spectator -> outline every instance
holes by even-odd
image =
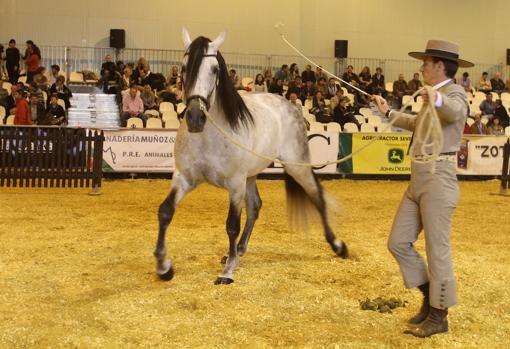
[[[478,89],[479,91],[487,93],[487,92],[491,92],[492,90],[491,82],[488,79],[488,74],[487,72],[483,72],[479,82]]]
[[[176,102],[177,104],[181,102],[182,102],[183,95],[182,80],[178,79],[177,82],[177,83],[174,88],[173,91],[176,97]]]
[[[464,72],[462,75],[462,77],[458,82],[458,84],[462,86],[464,89],[466,93],[472,93],[472,85],[471,80],[469,77],[469,76],[468,72]]]
[[[254,82],[252,91],[255,92],[263,92],[267,93],[268,91],[268,89],[265,83],[264,84],[264,79],[263,75],[259,73],[259,74],[256,75]]]
[[[141,85],[142,81],[141,83],[140,71],[143,70],[144,65],[147,64],[146,58],[140,57],[136,65],[133,69],[133,80],[134,80],[136,85]]]
[[[141,85],[141,86],[150,85],[151,89],[158,91],[160,91],[164,89],[165,79],[163,75],[158,73],[152,73],[150,70],[150,66],[147,64],[143,64],[143,68],[140,72],[140,77],[142,78]]]
[[[413,94],[421,88],[423,87],[423,85],[419,78],[419,73],[414,73],[413,78],[413,79],[408,82],[408,87],[410,95],[411,94]]]
[[[471,125],[471,134],[481,135],[485,135],[489,134],[486,125],[481,122],[481,114],[477,113],[474,117],[475,122]]]
[[[283,80],[281,79],[275,79],[275,83],[274,81],[269,88],[268,92],[271,93],[276,94],[280,94],[278,95],[283,96]]]
[[[316,85],[317,91],[320,91],[322,95],[322,97],[326,96],[328,93],[328,87],[326,83],[326,79],[324,77],[320,77],[318,80],[317,87]]]
[[[316,73],[315,75],[316,81],[319,81],[320,78],[324,78],[324,79],[326,82],[328,78],[327,76],[323,71],[321,66],[318,66],[316,69]]]
[[[295,92],[298,97],[300,96],[303,85],[300,76],[297,76],[293,82],[292,80],[289,84],[285,97],[288,99],[290,99],[290,94]]]
[[[488,128],[488,132],[490,135],[499,136],[504,136],[505,134],[504,129],[500,122],[500,120],[498,117],[494,117],[491,124]]]
[[[267,69],[264,73],[264,81],[266,85],[267,89],[269,89],[269,88],[273,82],[273,80],[272,73],[270,69]]]
[[[353,123],[357,125],[358,129],[360,129],[361,125],[354,116],[352,109],[348,107],[349,98],[345,97],[342,97],[337,105],[334,109],[333,116],[333,122],[339,123],[343,128],[345,124],[349,122]]]
[[[65,80],[66,79],[62,76],[60,75],[56,78],[56,82],[51,86],[50,91],[51,94],[57,94],[59,99],[63,100],[67,110],[70,106],[70,99],[72,96],[72,94],[69,88],[64,84]]]
[[[335,78],[330,78],[328,82],[326,97],[326,98],[330,99],[335,96],[338,90],[341,90],[341,87],[336,82]]]
[[[481,115],[494,115],[495,109],[496,109],[496,105],[492,98],[492,93],[487,93],[486,95],[486,99],[480,104],[479,108],[481,112]]]
[[[146,122],[146,118],[144,114],[143,115],[144,107],[143,102],[141,98],[137,94],[138,90],[137,90],[136,86],[132,85],[129,90],[129,94],[124,97],[122,103],[121,126],[126,128],[128,119],[133,117],[140,118],[142,121],[145,128]]]
[[[3,87],[3,80],[0,80],[0,106],[4,106],[2,107],[6,108],[6,112],[8,111],[7,108],[7,99],[9,96],[9,92],[4,88]]]
[[[464,134],[471,134],[471,127],[467,122],[466,120],[464,127],[463,135]]]
[[[38,57],[40,61],[41,59],[41,53],[39,47],[35,45],[35,43],[31,40],[27,40],[26,43],[27,48],[26,49],[23,58],[26,61],[29,57],[31,52],[35,53]]]
[[[237,74],[235,69],[230,69],[229,72],[229,76],[235,89],[237,90],[241,89],[241,80]]]
[[[26,92],[15,91],[14,95],[16,102],[16,111],[14,121],[14,125],[32,125],[28,103],[26,99]]]
[[[372,77],[372,90],[373,94],[382,95],[385,99],[386,97],[385,78],[383,74],[382,73],[382,68],[378,67],[376,68],[376,72]]]
[[[331,121],[331,116],[329,115],[329,111],[326,107],[324,98],[321,91],[317,90],[315,95],[312,100],[312,108],[310,109],[310,113],[314,115],[317,122],[327,123]]]
[[[60,72],[60,67],[57,65],[51,65],[51,70],[50,77],[48,82],[50,86],[52,85],[56,82],[56,78],[61,75]],[[64,76],[63,74],[62,76]]]
[[[312,80],[308,80],[304,86],[302,87],[301,94],[300,98],[301,98],[303,105],[305,104],[305,100],[308,99],[312,99],[316,92],[316,89]]]
[[[6,67],[8,74],[9,78],[9,82],[13,85],[17,83],[20,71],[20,53],[18,48],[16,48],[16,42],[13,38],[9,42],[9,46],[6,51]]]
[[[493,79],[490,80],[491,85],[492,87],[492,91],[493,91],[499,94],[498,95],[505,91],[505,84],[503,80],[502,80],[500,76],[501,76],[500,72],[496,72]]]
[[[317,80],[316,79],[315,73],[311,70],[311,65],[306,65],[305,70],[302,72],[301,77],[303,84],[305,84],[309,81],[313,81],[312,82],[314,85]]]
[[[176,96],[174,92],[174,85],[169,82],[167,82],[165,86],[165,90],[159,92],[159,98],[160,102],[169,102],[174,104],[174,107],[177,103],[177,99]]]
[[[125,65],[123,61],[118,60],[116,63],[116,72],[117,72],[122,75],[125,67]]]
[[[16,85],[12,85],[11,88],[11,94],[5,98],[5,100],[6,117],[9,115],[14,115],[16,112],[16,99],[15,94],[18,90],[18,86]]]
[[[284,84],[288,84],[289,77],[288,72],[289,68],[287,64],[283,64],[281,68],[275,75],[275,80],[281,79],[282,80]]]
[[[353,71],[354,69],[352,65],[347,66],[347,71],[343,74],[342,79],[347,82],[348,82],[352,85],[357,87],[360,85],[360,81],[358,77]],[[353,93],[358,92],[349,86],[348,86],[346,87],[349,93]]]
[[[409,89],[407,83],[404,78],[404,74],[400,73],[399,76],[398,80],[396,80],[393,84],[393,94],[397,99],[397,109],[400,109],[402,105],[402,100],[404,95],[408,95],[409,93]]]
[[[496,103],[496,107],[494,111],[494,117],[495,117],[499,118],[501,126],[505,127],[509,126],[509,116],[507,111],[505,107],[500,99],[497,99],[495,105]]]
[[[360,84],[360,88],[364,91],[368,93],[371,93],[372,78],[369,67],[365,65],[359,75]]]
[[[47,74],[46,69],[43,67],[39,67],[38,71],[37,69],[37,74],[34,76],[33,81],[36,85],[38,89],[47,93],[49,88],[48,84],[48,80],[46,76]]]
[[[58,103],[58,94],[52,94],[50,98],[50,102],[46,111],[46,119],[47,125],[61,125],[65,123],[66,119],[66,115],[64,109]]]
[[[172,66],[170,75],[168,76],[167,81],[168,82],[172,85],[175,85],[180,77],[178,70],[178,67],[174,65],[175,66]]]
[[[27,69],[27,77],[26,81],[27,83],[31,83],[32,82],[34,77],[37,73],[38,69],[40,65],[40,60],[39,56],[35,53],[33,47],[30,47],[28,51],[28,58],[26,59]]]
[[[37,95],[33,94],[30,97],[29,109],[29,113],[32,125],[33,124],[38,124],[45,125],[46,115],[46,111],[44,105],[42,101]]]
[[[342,99],[344,97],[343,94],[344,92],[341,88],[337,90],[335,96],[333,96],[330,100],[330,104],[329,106],[330,110],[330,114],[333,114],[336,107]]]
[[[35,96],[41,101],[43,101],[43,95],[42,91],[35,82],[34,80],[29,86],[28,89],[30,96]]]
[[[296,63],[292,63],[290,66],[289,71],[289,83],[293,81],[298,77],[300,77],[299,69],[298,68]]]
[[[127,65],[124,68],[121,81],[121,89],[124,90],[128,89],[134,82],[133,77],[133,71],[131,67]]]
[[[155,109],[157,109],[156,98],[152,90],[150,85],[146,84],[141,92],[140,97],[142,100],[144,106],[144,110]]]
[[[289,96],[289,100],[292,104],[296,106],[301,107],[301,105],[297,103],[298,97],[298,96],[295,92],[291,92]]]
[[[115,74],[116,68],[115,64],[112,60],[112,58],[110,55],[106,55],[102,64],[100,73],[102,77],[107,77],[108,80],[113,81],[115,80]]]

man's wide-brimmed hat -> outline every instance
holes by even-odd
[[[426,47],[425,52],[409,52],[409,56],[421,60],[427,57],[435,57],[444,59],[456,62],[458,61],[459,67],[473,67],[474,64],[468,61],[459,58],[459,48],[458,44],[446,41],[440,40],[428,40]]]

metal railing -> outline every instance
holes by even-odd
[[[58,64],[62,71],[71,72],[89,70],[98,73],[105,56],[110,55],[116,60],[121,60],[125,63],[130,62],[136,63],[140,57],[144,57],[149,64],[153,72],[161,73],[165,76],[169,74],[173,65],[180,66],[184,50],[132,49],[115,50],[114,48],[83,47],[69,46],[51,46],[41,45],[42,65],[48,68],[53,64]],[[368,58],[353,58],[339,59],[328,57],[311,57],[314,61],[328,70],[338,75],[343,73],[350,64],[358,74],[364,66],[369,66],[372,75],[377,67],[381,67],[387,82],[397,80],[400,73],[404,74],[406,80],[410,80],[415,72],[419,72],[420,62],[413,59],[402,60],[394,59]],[[268,68],[275,72],[284,64],[297,63],[301,72],[307,63],[302,57],[290,55],[270,55],[222,52],[229,68],[234,68],[241,77],[254,77]],[[476,63],[474,68],[459,69],[458,76],[464,72],[468,72],[472,81],[476,85],[482,72],[487,71],[491,77],[496,71],[502,72],[502,79],[510,78],[510,68],[502,63]]]

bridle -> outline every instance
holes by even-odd
[[[190,102],[194,100],[198,100],[200,110],[204,111],[208,111],[210,107],[210,101],[209,101],[211,96],[214,91],[214,87],[210,94],[206,97],[199,95],[192,95],[186,98],[186,105],[187,107],[190,103]],[[217,58],[217,54],[204,54],[203,57],[213,57]],[[218,79],[218,73],[216,73],[216,86]],[[189,55],[189,52],[187,52],[183,55],[185,56]],[[186,109],[183,111],[183,115],[184,114],[187,108],[186,106]]]

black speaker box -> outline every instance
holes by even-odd
[[[510,65],[510,49],[507,49],[506,52],[506,64],[509,65]]]
[[[347,58],[348,56],[348,40],[335,40],[335,57],[338,58]]]
[[[110,29],[110,47],[118,49],[124,49],[125,47],[125,30],[123,29]]]

